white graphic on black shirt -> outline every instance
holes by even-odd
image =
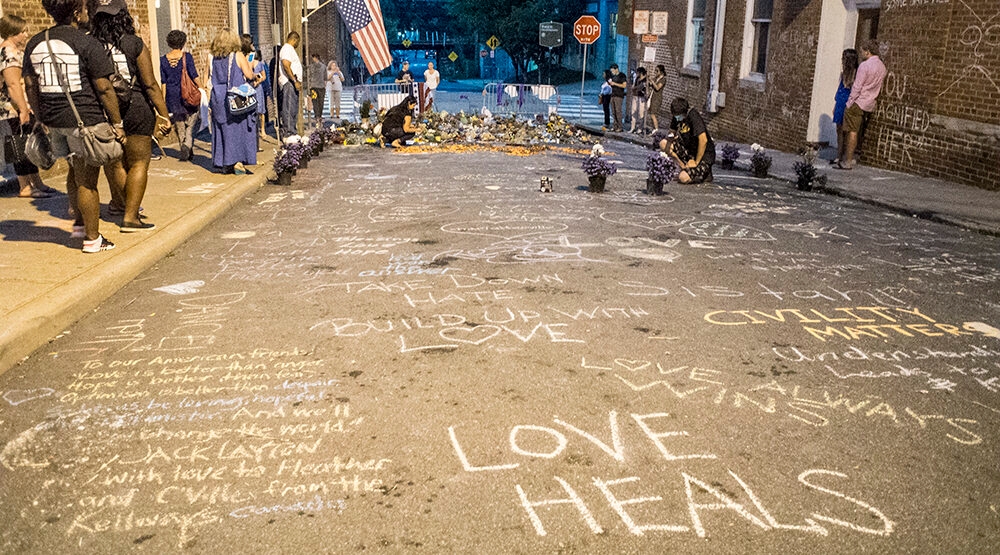
[[[58,39],[50,40],[51,48],[51,55],[48,47],[44,42],[40,44],[32,51],[30,58],[38,78],[39,86],[41,94],[62,94],[63,90],[60,84],[56,71],[60,72],[71,93],[82,91],[82,81],[80,67],[80,58],[68,44]]]

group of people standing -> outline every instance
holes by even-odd
[[[49,142],[52,157],[68,158],[70,165],[67,180],[70,213],[74,220],[71,237],[83,239],[83,253],[95,253],[115,248],[100,232],[100,201],[97,184],[101,168],[90,165],[78,154],[84,151],[85,133],[104,125],[121,145],[120,156],[102,164],[111,189],[110,215],[121,217],[120,230],[125,233],[154,229],[155,225],[143,219],[140,205],[145,191],[154,133],[167,133],[173,127],[159,84],[155,78],[150,51],[138,36],[124,0],[68,0],[42,0],[43,7],[55,25],[29,38],[24,20],[10,14],[4,16],[2,27],[5,35],[4,62],[4,97],[11,100],[17,114],[18,132],[41,125]],[[20,164],[19,173],[31,171],[28,180],[32,189],[48,193],[37,180],[37,168]],[[7,69],[20,68],[23,85],[8,79]],[[15,131],[9,124],[5,131]]]
[[[170,50],[160,58],[160,80],[156,79],[150,49],[136,33],[134,20],[124,0],[40,0],[54,25],[31,37],[25,19],[9,13],[0,18],[0,84],[0,135],[3,139],[3,163],[12,162],[20,184],[20,197],[44,198],[56,191],[42,184],[38,169],[25,156],[25,137],[37,130],[48,139],[52,157],[68,159],[67,194],[73,224],[71,238],[82,238],[84,253],[107,251],[116,246],[100,234],[100,196],[96,187],[102,167],[110,185],[109,217],[120,218],[121,233],[153,230],[156,225],[146,220],[141,205],[145,193],[154,139],[178,130],[180,160],[193,159],[193,138],[199,127],[204,93],[193,55],[184,49],[188,37],[180,30],[171,31],[166,38]],[[226,28],[211,41],[210,92],[206,101],[210,111],[212,163],[222,173],[247,173],[245,166],[255,164],[264,122],[267,72],[249,35],[239,35]],[[105,125],[121,147],[112,159],[96,168],[84,155],[85,130]],[[230,91],[244,85],[251,87],[249,94],[258,100],[252,110],[232,111]]]
[[[630,133],[650,134],[659,128],[658,113],[663,103],[663,91],[666,85],[666,71],[664,65],[660,64],[655,67],[653,77],[649,76],[645,67],[638,67],[633,74],[631,83],[620,70],[618,64],[612,64],[604,73],[599,97],[604,113],[604,125],[602,129],[617,132],[624,132],[622,108],[628,95],[631,100],[629,105]],[[647,113],[652,126],[647,128]]]
[[[864,41],[859,50],[853,49],[845,49],[842,54],[842,68],[839,85],[835,97],[833,120],[837,127],[838,156],[829,162],[838,169],[851,170],[856,166],[855,153],[869,118],[874,111],[887,70],[880,58],[880,47],[875,39]]]

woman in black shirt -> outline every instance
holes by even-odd
[[[415,97],[409,96],[399,104],[388,110],[382,123],[382,128],[379,143],[382,147],[387,142],[394,147],[400,147],[404,143],[414,138],[418,128],[412,124],[412,115],[417,103]]]
[[[155,224],[141,221],[139,211],[147,184],[153,134],[157,129],[162,133],[169,132],[171,125],[163,95],[154,75],[150,52],[141,39],[135,35],[134,22],[123,0],[88,0],[91,17],[91,35],[101,41],[110,52],[118,72],[131,87],[131,97],[122,115],[127,140],[122,161],[113,162],[104,168],[113,192],[117,189],[112,200],[125,204],[114,207],[124,212],[121,227],[122,233],[155,229]]]

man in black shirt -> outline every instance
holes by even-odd
[[[400,91],[408,94],[412,94],[412,83],[414,82],[414,78],[413,74],[409,68],[410,66],[409,61],[404,61],[401,70],[396,77],[395,82],[400,85]]]
[[[672,102],[670,107],[673,117],[670,128],[676,132],[679,138],[670,145],[670,153],[680,165],[681,171],[677,179],[682,183],[696,183],[709,182],[713,180],[712,169],[715,159],[715,147],[702,118],[696,110],[690,108],[686,99],[679,97]]]
[[[612,75],[610,83],[612,89],[611,96],[611,104],[614,121],[613,131],[619,132],[623,132],[622,117],[622,107],[625,95],[627,84],[627,79],[625,75],[620,72],[617,64],[611,64],[610,69]]]

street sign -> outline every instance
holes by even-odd
[[[482,49],[480,52],[480,56],[485,59],[488,55],[488,51],[486,49]]]
[[[539,46],[551,48],[563,45],[563,27],[562,23],[554,22],[544,22],[539,24]]]
[[[412,43],[409,39],[405,39],[402,41],[402,45],[406,48],[408,48]]]
[[[643,34],[641,38],[642,42],[645,43],[656,43],[658,40],[658,36],[653,34]]]
[[[491,50],[495,50],[500,44],[500,40],[494,35],[489,38],[486,42],[486,44]]]
[[[455,62],[458,58],[459,57],[456,52],[452,51],[448,56],[448,58],[451,62]]]
[[[593,43],[601,36],[601,26],[599,22],[595,17],[588,15],[583,15],[574,23],[573,30],[574,36],[580,44],[588,45]]]

